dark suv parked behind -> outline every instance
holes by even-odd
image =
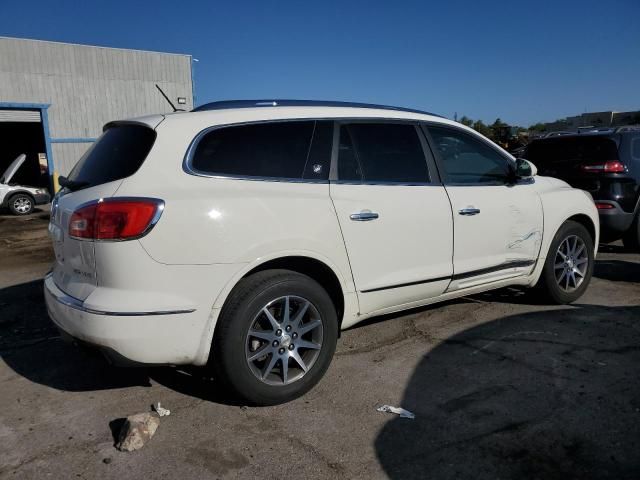
[[[590,192],[594,199],[600,215],[601,239],[606,242],[622,238],[626,247],[637,251],[640,250],[640,226],[639,222],[640,208],[640,127],[621,127],[616,129],[584,133],[566,134],[534,140],[527,146],[524,157],[535,164],[540,174],[560,178],[572,186]]]

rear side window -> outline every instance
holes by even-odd
[[[198,143],[191,160],[191,166],[195,171],[212,175],[227,175],[231,176],[323,180],[328,179],[331,153],[332,121],[291,121],[289,122],[266,123],[219,128],[206,133]]]
[[[127,125],[110,126],[103,134],[81,158],[69,174],[68,179],[83,184],[83,187],[90,187],[125,178],[135,173],[143,163],[155,141],[156,132],[148,127],[140,125]]]
[[[341,126],[338,165],[338,179],[342,181],[369,182],[428,183],[430,179],[426,160],[422,145],[415,125],[399,124],[354,123]]]
[[[440,156],[443,166],[445,182],[449,184],[467,184],[488,185],[503,184],[507,182],[509,177],[509,164],[506,158],[493,148],[480,139],[475,138],[470,134],[453,128],[429,126],[428,129],[436,149]]]

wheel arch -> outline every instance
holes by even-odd
[[[353,309],[355,305],[346,305],[345,293],[348,287],[338,270],[325,259],[317,257],[306,252],[295,252],[297,253],[280,254],[248,264],[235,275],[218,295],[213,305],[209,323],[207,331],[203,337],[195,364],[203,365],[210,361],[210,356],[213,350],[212,346],[219,317],[233,290],[241,280],[257,272],[272,269],[286,269],[307,275],[317,281],[328,293],[336,308],[337,316],[340,328],[345,316],[345,308]]]
[[[561,227],[568,221],[574,221],[584,226],[590,235],[594,245],[594,254],[597,254],[599,235],[599,223],[597,223],[597,211],[594,217],[585,212],[578,212],[580,213],[567,214],[553,222],[553,228],[549,228],[549,226],[545,224],[545,235],[542,242],[539,257],[535,267],[531,275],[530,285],[535,285],[541,276],[551,243],[553,239]],[[546,235],[547,231],[550,234]]]
[[[584,226],[590,235],[596,249],[597,249],[596,240],[597,242],[597,237],[596,226],[593,221],[588,215],[584,214],[577,214],[568,218],[563,222],[561,223],[559,228],[563,225],[568,221],[573,221],[580,224]]]
[[[344,293],[339,278],[332,268],[325,263],[312,257],[295,255],[297,256],[291,256],[281,257],[266,261],[254,267],[241,277],[241,279],[261,271],[272,269],[280,269],[289,270],[306,275],[318,282],[328,293],[336,309],[337,317],[341,325],[344,312]]]
[[[11,199],[17,195],[22,194],[28,196],[35,204],[35,196],[30,192],[26,190],[14,190],[16,191],[12,191],[7,194],[7,204]]]
[[[9,209],[9,205],[16,195],[24,195],[30,198],[32,202],[34,208],[36,205],[36,201],[34,195],[30,192],[26,190],[17,190],[7,193],[3,202],[3,206]]]
[[[284,269],[294,271],[309,276],[318,282],[327,292],[335,305],[339,320],[341,325],[345,310],[345,293],[349,291],[349,285],[341,272],[327,259],[309,252],[283,252],[269,256],[248,264],[236,274],[219,294],[213,306],[214,309],[222,309],[232,291],[240,281],[254,273],[270,269]]]

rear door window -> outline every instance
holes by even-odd
[[[198,143],[191,159],[191,167],[197,172],[211,175],[292,179],[328,180],[331,153],[332,121],[290,121],[283,122],[265,123],[217,128],[205,134]]]
[[[94,186],[125,178],[134,174],[144,162],[156,139],[156,132],[148,126],[128,124],[116,125],[107,129],[103,134],[80,159],[70,173],[68,179],[88,187]]]
[[[411,124],[377,123],[351,123],[341,125],[338,164],[338,180],[342,181],[372,183],[430,183],[430,178],[426,158],[416,126]]]

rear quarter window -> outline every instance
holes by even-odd
[[[127,125],[115,125],[108,128],[80,159],[68,176],[69,180],[82,183],[87,187],[95,186],[128,177],[134,174],[144,162],[156,139],[156,132],[147,126],[125,124]]]
[[[197,173],[222,176],[322,180],[328,179],[331,153],[332,129],[332,121],[288,121],[263,123],[216,128],[204,134],[197,144],[190,161],[190,167]]]

